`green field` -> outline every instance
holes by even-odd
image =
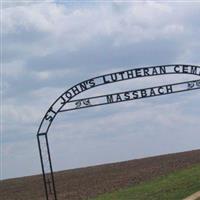
[[[166,176],[161,177],[148,182],[145,182],[133,187],[131,187],[124,189],[111,193],[105,194],[90,200],[181,200],[186,197],[198,191],[200,191],[200,165],[196,165],[191,168],[183,170],[178,171],[170,174]]]

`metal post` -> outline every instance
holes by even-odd
[[[47,134],[45,136],[47,147],[48,156],[49,160],[50,168],[51,177],[53,188],[53,193],[55,200],[57,200],[57,197],[55,185],[54,177],[52,165],[50,154],[49,145],[48,141]]]
[[[39,148],[39,152],[41,164],[43,177],[44,185],[45,190],[46,200],[48,200],[48,194],[46,182],[46,178],[45,173],[43,160],[41,148],[39,137],[39,135],[37,135],[38,146]]]

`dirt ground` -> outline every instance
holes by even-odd
[[[200,163],[200,150],[196,150],[192,151],[173,154],[159,156],[140,159],[117,163],[77,169],[57,172],[55,174],[55,179],[58,196],[58,200],[85,200],[91,197],[94,197],[98,195],[106,192],[110,192],[122,188],[135,185],[143,181],[149,180],[153,178],[161,175],[165,175],[176,170],[186,168],[191,166],[194,164]],[[5,180],[1,181],[0,186],[0,200],[45,200],[42,178],[41,174],[36,176],[34,176]]]

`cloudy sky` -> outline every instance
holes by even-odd
[[[200,65],[200,2],[183,2],[139,1],[122,3],[117,1],[98,1],[94,3],[75,1],[60,3],[60,1],[26,1],[8,1],[2,4],[2,45],[3,53],[2,57],[3,103],[3,122],[2,161],[1,178],[4,179],[41,173],[41,169],[36,138],[37,129],[42,118],[53,101],[63,92],[80,81],[99,75],[120,70],[153,65],[179,63]],[[190,150],[200,148],[200,135],[199,111],[200,93],[197,91],[148,99],[82,110],[59,114],[52,125],[49,135],[54,170],[59,170],[126,160],[161,154]],[[189,80],[196,77],[176,75],[129,81],[104,88],[98,88],[87,94],[98,94],[107,91],[121,91],[125,89],[136,89],[151,85]]]

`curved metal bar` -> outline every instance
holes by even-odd
[[[180,74],[195,75],[200,76],[200,66],[190,65],[183,65],[177,64],[175,65],[166,65],[154,66],[142,68],[137,68],[103,75],[92,78],[79,83],[75,85],[66,91],[57,98],[50,107],[43,118],[39,126],[37,133],[37,138],[41,162],[43,177],[46,200],[57,200],[57,195],[56,191],[54,178],[49,146],[47,134],[52,123],[58,113],[82,108],[86,108],[101,105],[123,102],[125,100],[119,100],[113,100],[113,95],[119,95],[123,94],[127,97],[125,94],[132,92],[132,95],[139,91],[146,91],[150,89],[156,89],[160,90],[157,94],[152,91],[150,96],[145,96],[148,97],[163,95],[180,92],[191,90],[200,89],[200,80],[195,80],[167,85],[163,86],[168,90],[167,92],[162,94],[162,86],[141,89],[132,91],[128,91],[121,93],[117,93],[98,96],[94,97],[90,97],[85,99],[71,100],[76,96],[81,93],[92,88],[104,85],[138,78],[154,76],[163,75],[176,74]],[[104,102],[102,103],[90,104],[90,100],[99,99],[104,97]],[[63,109],[65,105],[71,103],[74,105],[75,102],[76,107],[71,109]],[[172,89],[177,86],[185,85],[186,83],[188,88],[184,88],[176,90]],[[133,98],[128,100],[134,100],[140,98],[145,98],[143,96],[137,98]],[[81,106],[80,101],[86,106],[83,107]]]
[[[195,75],[200,76],[200,66],[190,65],[161,65],[159,66],[154,66],[142,68],[137,68],[129,70],[126,70],[114,73],[107,74],[88,79],[77,84],[72,87],[59,96],[53,103],[47,111],[40,124],[37,134],[47,134],[52,123],[57,114],[67,102],[68,102],[76,96],[81,93],[92,88],[104,85],[132,79],[162,75],[176,74],[180,74]],[[47,125],[46,129],[42,130],[42,126],[46,121]],[[127,76],[123,78],[122,76],[126,73],[126,74],[129,73],[129,77]],[[114,77],[115,79],[116,80],[106,79],[109,77]],[[116,78],[117,75],[121,76],[121,78]],[[149,70],[153,70],[150,73]],[[132,71],[133,75],[131,73]],[[82,87],[82,89],[79,88]]]

